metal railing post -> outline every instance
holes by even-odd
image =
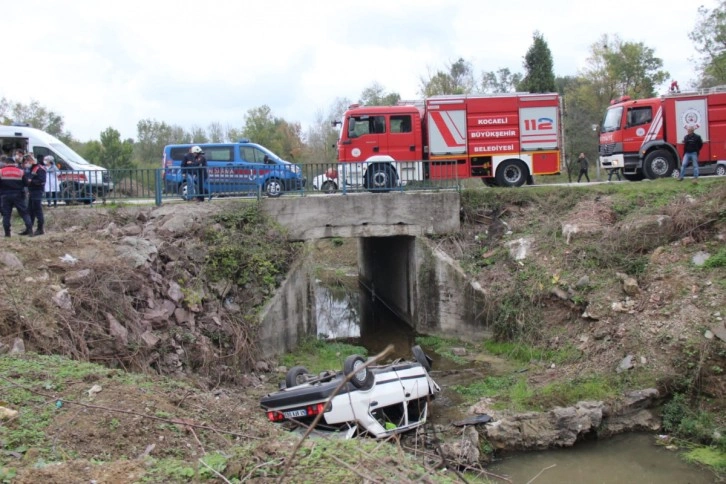
[[[160,206],[162,202],[162,194],[161,173],[161,169],[155,169],[154,172],[155,199],[156,206]]]

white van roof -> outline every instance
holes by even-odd
[[[6,137],[28,138],[32,137],[40,140],[48,144],[61,142],[57,138],[39,129],[27,126],[1,125],[0,128],[0,137]]]

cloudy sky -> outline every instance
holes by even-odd
[[[151,118],[187,128],[218,122],[231,127],[242,127],[247,110],[267,104],[275,115],[308,127],[319,112],[328,112],[336,98],[358,99],[363,89],[375,82],[407,99],[419,98],[420,78],[461,58],[471,62],[476,74],[507,67],[514,72],[523,72],[522,61],[536,30],[542,33],[553,55],[555,75],[576,75],[586,64],[591,45],[605,33],[651,47],[683,90],[695,77],[693,60],[697,54],[687,34],[695,27],[699,4],[714,9],[718,1],[679,2],[616,0],[597,2],[562,0],[487,0],[292,1],[288,0],[155,0],[114,2],[75,0],[23,0],[3,3],[4,73],[0,86],[0,97],[29,104],[33,100],[63,116],[66,128],[79,140],[98,139],[101,132],[110,126],[120,131],[123,138],[135,138],[137,121]]]

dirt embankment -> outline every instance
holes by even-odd
[[[26,350],[102,363],[107,369],[85,369],[52,361],[0,356],[4,403],[31,402],[13,422],[3,424],[0,481],[15,474],[17,482],[135,482],[187,482],[191,479],[220,479],[215,470],[230,479],[275,479],[283,473],[294,442],[265,420],[258,407],[259,396],[275,387],[277,373],[253,348],[255,312],[270,295],[302,248],[288,243],[243,202],[104,209],[72,207],[47,210],[46,236],[29,239],[11,237],[0,244],[0,270],[3,296],[0,300],[0,353],[22,344]],[[624,184],[625,189],[603,187],[589,191],[486,190],[464,194],[463,231],[439,241],[490,294],[489,320],[499,337],[578,355],[555,366],[532,364],[528,379],[533,386],[588,373],[615,374],[622,363],[635,383],[654,383],[669,391],[695,389],[710,396],[709,404],[718,415],[724,413],[726,350],[721,338],[726,305],[726,270],[713,261],[726,256],[726,183],[705,182],[700,185],[638,192],[648,184]],[[319,481],[360,479],[359,462],[382,462],[378,446],[333,453],[347,464],[332,459],[322,443],[307,443],[290,474]],[[368,471],[382,480],[434,480],[436,463],[422,469],[400,458],[381,473],[381,465],[371,465]],[[169,375],[179,380],[136,378],[118,369]],[[710,254],[711,264],[701,264],[703,253]],[[37,465],[64,460],[64,466]]]

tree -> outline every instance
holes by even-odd
[[[42,106],[36,100],[27,105],[19,102],[14,102],[3,97],[0,101],[0,120],[6,125],[13,123],[26,123],[35,128],[40,129],[66,142],[70,140],[71,136],[70,133],[64,131],[64,121],[62,116]]]
[[[521,82],[518,86],[518,90],[535,93],[554,92],[555,88],[555,81],[552,56],[549,48],[541,33],[536,30],[533,36],[533,43],[525,55],[524,62],[525,75]]]
[[[693,31],[689,33],[689,38],[694,42],[696,49],[702,56],[696,63],[699,70],[699,77],[698,84],[702,87],[709,87],[726,83],[726,1],[722,0],[716,8],[710,10],[701,5],[698,9],[699,18]]]
[[[504,93],[516,91],[517,86],[522,82],[522,73],[511,73],[510,68],[502,68],[495,72],[491,71],[482,73],[481,91],[485,93]]]
[[[110,127],[100,134],[100,141],[90,141],[84,146],[82,156],[95,164],[106,167],[111,170],[117,170],[133,168],[134,166],[133,159],[134,143],[132,139],[120,140],[120,132]],[[117,181],[124,176],[117,172],[114,181]]]
[[[420,82],[421,82],[420,93],[425,97],[430,97],[436,95],[447,95],[468,94],[474,91],[475,86],[472,65],[461,57],[458,60],[447,67],[448,72],[438,71],[432,75],[430,73],[428,79],[421,77]]]
[[[341,121],[344,113],[347,108],[351,103],[349,99],[343,98],[337,98],[331,105],[326,115],[321,110],[316,114],[315,121],[308,129],[305,138],[306,149],[304,155],[304,161],[315,163],[333,163],[337,161],[336,143],[339,136],[339,125],[336,123]]]
[[[368,106],[389,106],[397,104],[400,99],[400,94],[391,92],[392,93],[385,93],[384,87],[375,81],[372,85],[364,89],[362,93],[359,102],[360,104]]]
[[[274,117],[269,106],[265,105],[248,110],[245,116],[245,124],[241,134],[254,142],[262,145],[284,158],[294,161],[303,153],[303,143],[301,139],[301,127],[299,123],[290,123],[283,119]]]
[[[149,119],[145,119],[137,122],[137,142],[135,146],[135,156],[141,163],[158,165],[163,155],[163,149],[165,145],[175,143],[186,143],[191,142],[191,137],[185,132],[183,128],[176,126],[172,126],[164,122]]]

